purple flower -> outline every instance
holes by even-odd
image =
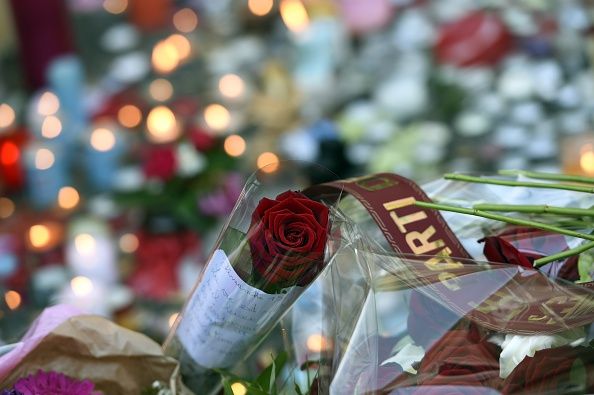
[[[204,195],[199,199],[198,204],[199,208],[204,214],[212,216],[219,216],[221,217],[230,214],[242,190],[243,181],[241,176],[237,173],[230,173],[224,180],[220,188],[211,193]]]
[[[80,381],[72,378],[60,373],[52,372],[44,372],[40,370],[35,374],[20,379],[14,384],[14,389],[18,391],[17,394],[28,395],[50,394],[55,395],[97,395],[100,393],[93,391],[94,385],[90,380],[84,380]]]

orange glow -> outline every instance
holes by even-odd
[[[173,87],[171,83],[167,80],[162,78],[160,78],[151,82],[149,86],[149,93],[152,97],[154,99],[158,101],[167,101],[172,97],[173,93]]]
[[[45,118],[42,124],[41,133],[43,137],[50,139],[54,138],[60,135],[62,129],[62,125],[60,119],[54,115],[50,115]]]
[[[104,128],[99,128],[94,130],[91,134],[90,143],[93,148],[98,151],[105,152],[110,150],[114,147],[116,143],[116,139],[114,134],[111,130]]]
[[[17,292],[13,290],[12,290],[5,292],[5,301],[10,310],[16,310],[21,304],[22,300],[21,295]]]
[[[168,320],[169,329],[170,328],[174,325],[174,324],[177,319],[177,318],[179,315],[179,313],[174,313],[172,314],[171,314]]]
[[[163,143],[172,141],[178,138],[180,133],[180,129],[178,126],[174,113],[166,106],[158,106],[151,110],[147,118],[147,122],[148,136],[151,141],[158,143]]]
[[[8,166],[16,164],[18,162],[20,155],[19,149],[16,144],[10,141],[5,141],[0,150],[0,160],[3,165]]]
[[[319,334],[313,334],[308,337],[307,342],[307,347],[310,351],[315,352],[319,352],[324,351],[329,349],[332,343],[325,337]]]
[[[223,130],[229,127],[230,121],[231,119],[229,111],[226,108],[219,104],[211,104],[205,108],[204,113],[204,118],[206,123],[211,129],[218,130]]]
[[[75,296],[79,297],[83,297],[89,295],[93,291],[94,287],[92,282],[89,278],[82,276],[76,276],[71,281],[71,287],[73,292]]]
[[[190,41],[187,38],[180,34],[174,34],[169,36],[166,41],[174,46],[177,52],[177,57],[181,60],[187,59],[190,55],[192,50]]]
[[[0,218],[4,219],[9,217],[14,213],[15,209],[15,205],[13,201],[8,198],[4,197],[0,197]]]
[[[278,169],[279,165],[279,159],[277,155],[271,152],[264,152],[258,156],[257,161],[257,167],[261,170],[266,173],[273,173]]]
[[[35,157],[35,167],[40,170],[46,170],[53,166],[55,159],[53,152],[46,148],[42,148],[37,150]]]
[[[14,123],[16,115],[12,107],[5,103],[1,103],[3,104],[0,104],[0,129],[8,128],[9,127]]]
[[[105,0],[103,3],[103,8],[108,12],[112,14],[120,14],[127,10],[128,4],[128,0]]]
[[[58,205],[63,209],[69,210],[77,206],[80,200],[79,192],[74,188],[70,186],[66,186],[59,189],[58,200]]]
[[[47,247],[51,239],[51,235],[49,227],[45,225],[41,224],[31,226],[29,230],[29,240],[31,245],[36,248],[42,248]]]
[[[241,155],[245,152],[246,146],[246,142],[241,136],[237,135],[230,135],[225,139],[224,144],[224,149],[226,153],[230,156],[236,157]]]
[[[308,27],[309,23],[309,18],[307,12],[303,3],[299,0],[281,0],[280,7],[280,11],[281,17],[288,29],[295,33],[299,33],[304,31]]]
[[[37,107],[38,113],[44,116],[54,115],[59,109],[60,105],[59,101],[57,97],[54,93],[47,91],[42,94],[39,99]]]
[[[259,16],[263,16],[268,14],[272,10],[273,4],[273,0],[248,0],[248,8],[254,15]]]
[[[196,14],[192,9],[188,8],[183,8],[176,12],[173,17],[173,23],[176,29],[184,33],[188,33],[194,31],[198,25],[198,18]]]
[[[180,62],[180,58],[177,47],[174,44],[174,43],[168,40],[164,40],[157,43],[154,48],[152,54],[152,63],[155,70],[160,73],[169,73],[176,69]]]
[[[119,245],[121,250],[126,253],[132,253],[136,251],[138,247],[139,243],[138,237],[133,234],[129,233],[121,236],[119,240]]]
[[[141,123],[142,119],[142,114],[140,110],[137,106],[131,105],[125,105],[119,109],[117,116],[119,121],[121,125],[128,128],[132,128],[137,126]]]
[[[225,74],[219,81],[218,87],[222,95],[231,98],[238,98],[243,94],[245,89],[245,85],[242,79],[238,75],[232,74]]]
[[[581,149],[580,153],[580,157],[579,161],[581,169],[588,175],[594,175],[594,146],[591,144],[587,144]]]

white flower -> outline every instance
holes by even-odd
[[[567,345],[576,346],[586,341],[584,328],[576,328],[554,335],[542,335],[530,336],[509,334],[505,335],[505,339],[501,345],[502,349],[500,356],[500,377],[505,378],[510,375],[514,368],[521,363],[526,356],[533,357],[536,351],[556,347]]]
[[[395,355],[387,359],[381,364],[382,366],[391,363],[395,363],[401,366],[404,371],[415,375],[418,372],[413,367],[413,365],[421,361],[425,354],[423,347],[415,345],[410,337],[406,335],[395,347],[394,351],[397,351]]]
[[[206,165],[206,161],[203,155],[196,151],[190,144],[186,143],[180,143],[177,147],[178,173],[183,176],[192,176],[198,173],[203,170]]]

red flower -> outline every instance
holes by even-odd
[[[177,166],[177,158],[173,147],[167,146],[157,146],[155,147],[151,147],[147,153],[144,161],[143,168],[146,177],[151,178],[155,178],[163,180],[167,180],[174,176]]]
[[[474,394],[479,389],[463,389],[471,392],[466,392],[456,389],[457,386],[463,386],[478,387],[483,386],[500,387],[498,353],[497,346],[482,339],[476,326],[472,325],[469,330],[455,329],[448,332],[427,351],[418,369],[420,377],[429,377],[420,381],[419,385],[445,385],[456,386],[450,388],[453,392],[438,392],[442,393],[465,394]]]
[[[533,269],[533,262],[537,259],[561,252],[569,248],[564,236],[554,233],[532,228],[520,227],[513,227],[496,236],[486,237],[478,241],[485,243],[483,252],[489,261],[513,264]],[[539,268],[540,271],[553,278],[562,278],[571,281],[579,280],[579,274],[577,266],[578,257],[574,256],[563,260],[549,263]]]
[[[190,139],[195,148],[199,151],[204,152],[208,151],[214,147],[217,141],[215,137],[209,132],[197,127],[191,127],[188,133]]]
[[[307,285],[322,268],[323,260],[329,225],[329,209],[321,203],[312,200],[298,192],[289,191],[277,196],[275,200],[264,198],[260,201],[253,214],[248,234],[253,266],[257,274],[265,280],[268,285],[275,287],[286,287],[294,285]]]
[[[511,48],[512,38],[505,25],[495,14],[478,11],[469,14],[457,21],[444,25],[441,29],[435,49],[436,57],[440,63],[450,64],[460,67],[487,65],[493,65],[503,58]]]
[[[594,389],[594,357],[590,347],[578,347],[565,346],[537,351],[533,357],[526,357],[512,372],[505,381],[503,389],[503,394],[551,394],[578,393],[591,393]],[[570,381],[570,372],[577,359],[581,359],[586,371],[586,379],[585,388],[575,388]]]

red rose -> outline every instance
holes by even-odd
[[[285,287],[295,285],[307,285],[322,268],[329,223],[329,209],[321,203],[312,200],[298,192],[289,191],[277,196],[275,200],[264,198],[260,201],[253,214],[248,234],[253,266],[257,274],[266,281],[266,285],[277,287]]]
[[[420,381],[419,385],[485,386],[496,387],[500,386],[499,373],[499,355],[497,346],[481,338],[478,330],[473,324],[469,329],[455,329],[448,332],[427,351],[421,362],[418,370],[421,378],[429,375],[429,378]],[[458,392],[450,393],[477,393],[475,392]]]
[[[449,64],[460,67],[465,67],[495,64],[507,54],[512,44],[512,38],[505,25],[495,14],[478,11],[467,15],[459,20],[445,25],[441,28],[435,50],[437,59],[441,63]]]
[[[532,269],[534,260],[570,249],[563,235],[532,228],[520,227],[513,227],[495,236],[486,237],[478,241],[486,243],[483,251],[489,261],[513,264]],[[571,281],[575,281],[580,278],[577,266],[578,257],[574,256],[541,266],[538,270],[553,278],[562,278]]]
[[[565,346],[537,351],[533,357],[525,357],[522,361],[512,372],[505,381],[503,389],[503,394],[537,394],[591,393],[594,389],[594,357],[590,347],[578,347]],[[577,388],[570,381],[570,374],[573,364],[580,358],[586,370],[586,379],[585,388]]]
[[[155,147],[151,147],[147,153],[144,160],[143,169],[147,178],[157,178],[163,180],[167,180],[174,176],[177,166],[177,159],[173,147],[165,146],[159,146]]]
[[[217,141],[213,135],[207,131],[195,126],[191,126],[188,133],[190,140],[196,149],[201,152],[205,152],[208,151],[214,147]]]

